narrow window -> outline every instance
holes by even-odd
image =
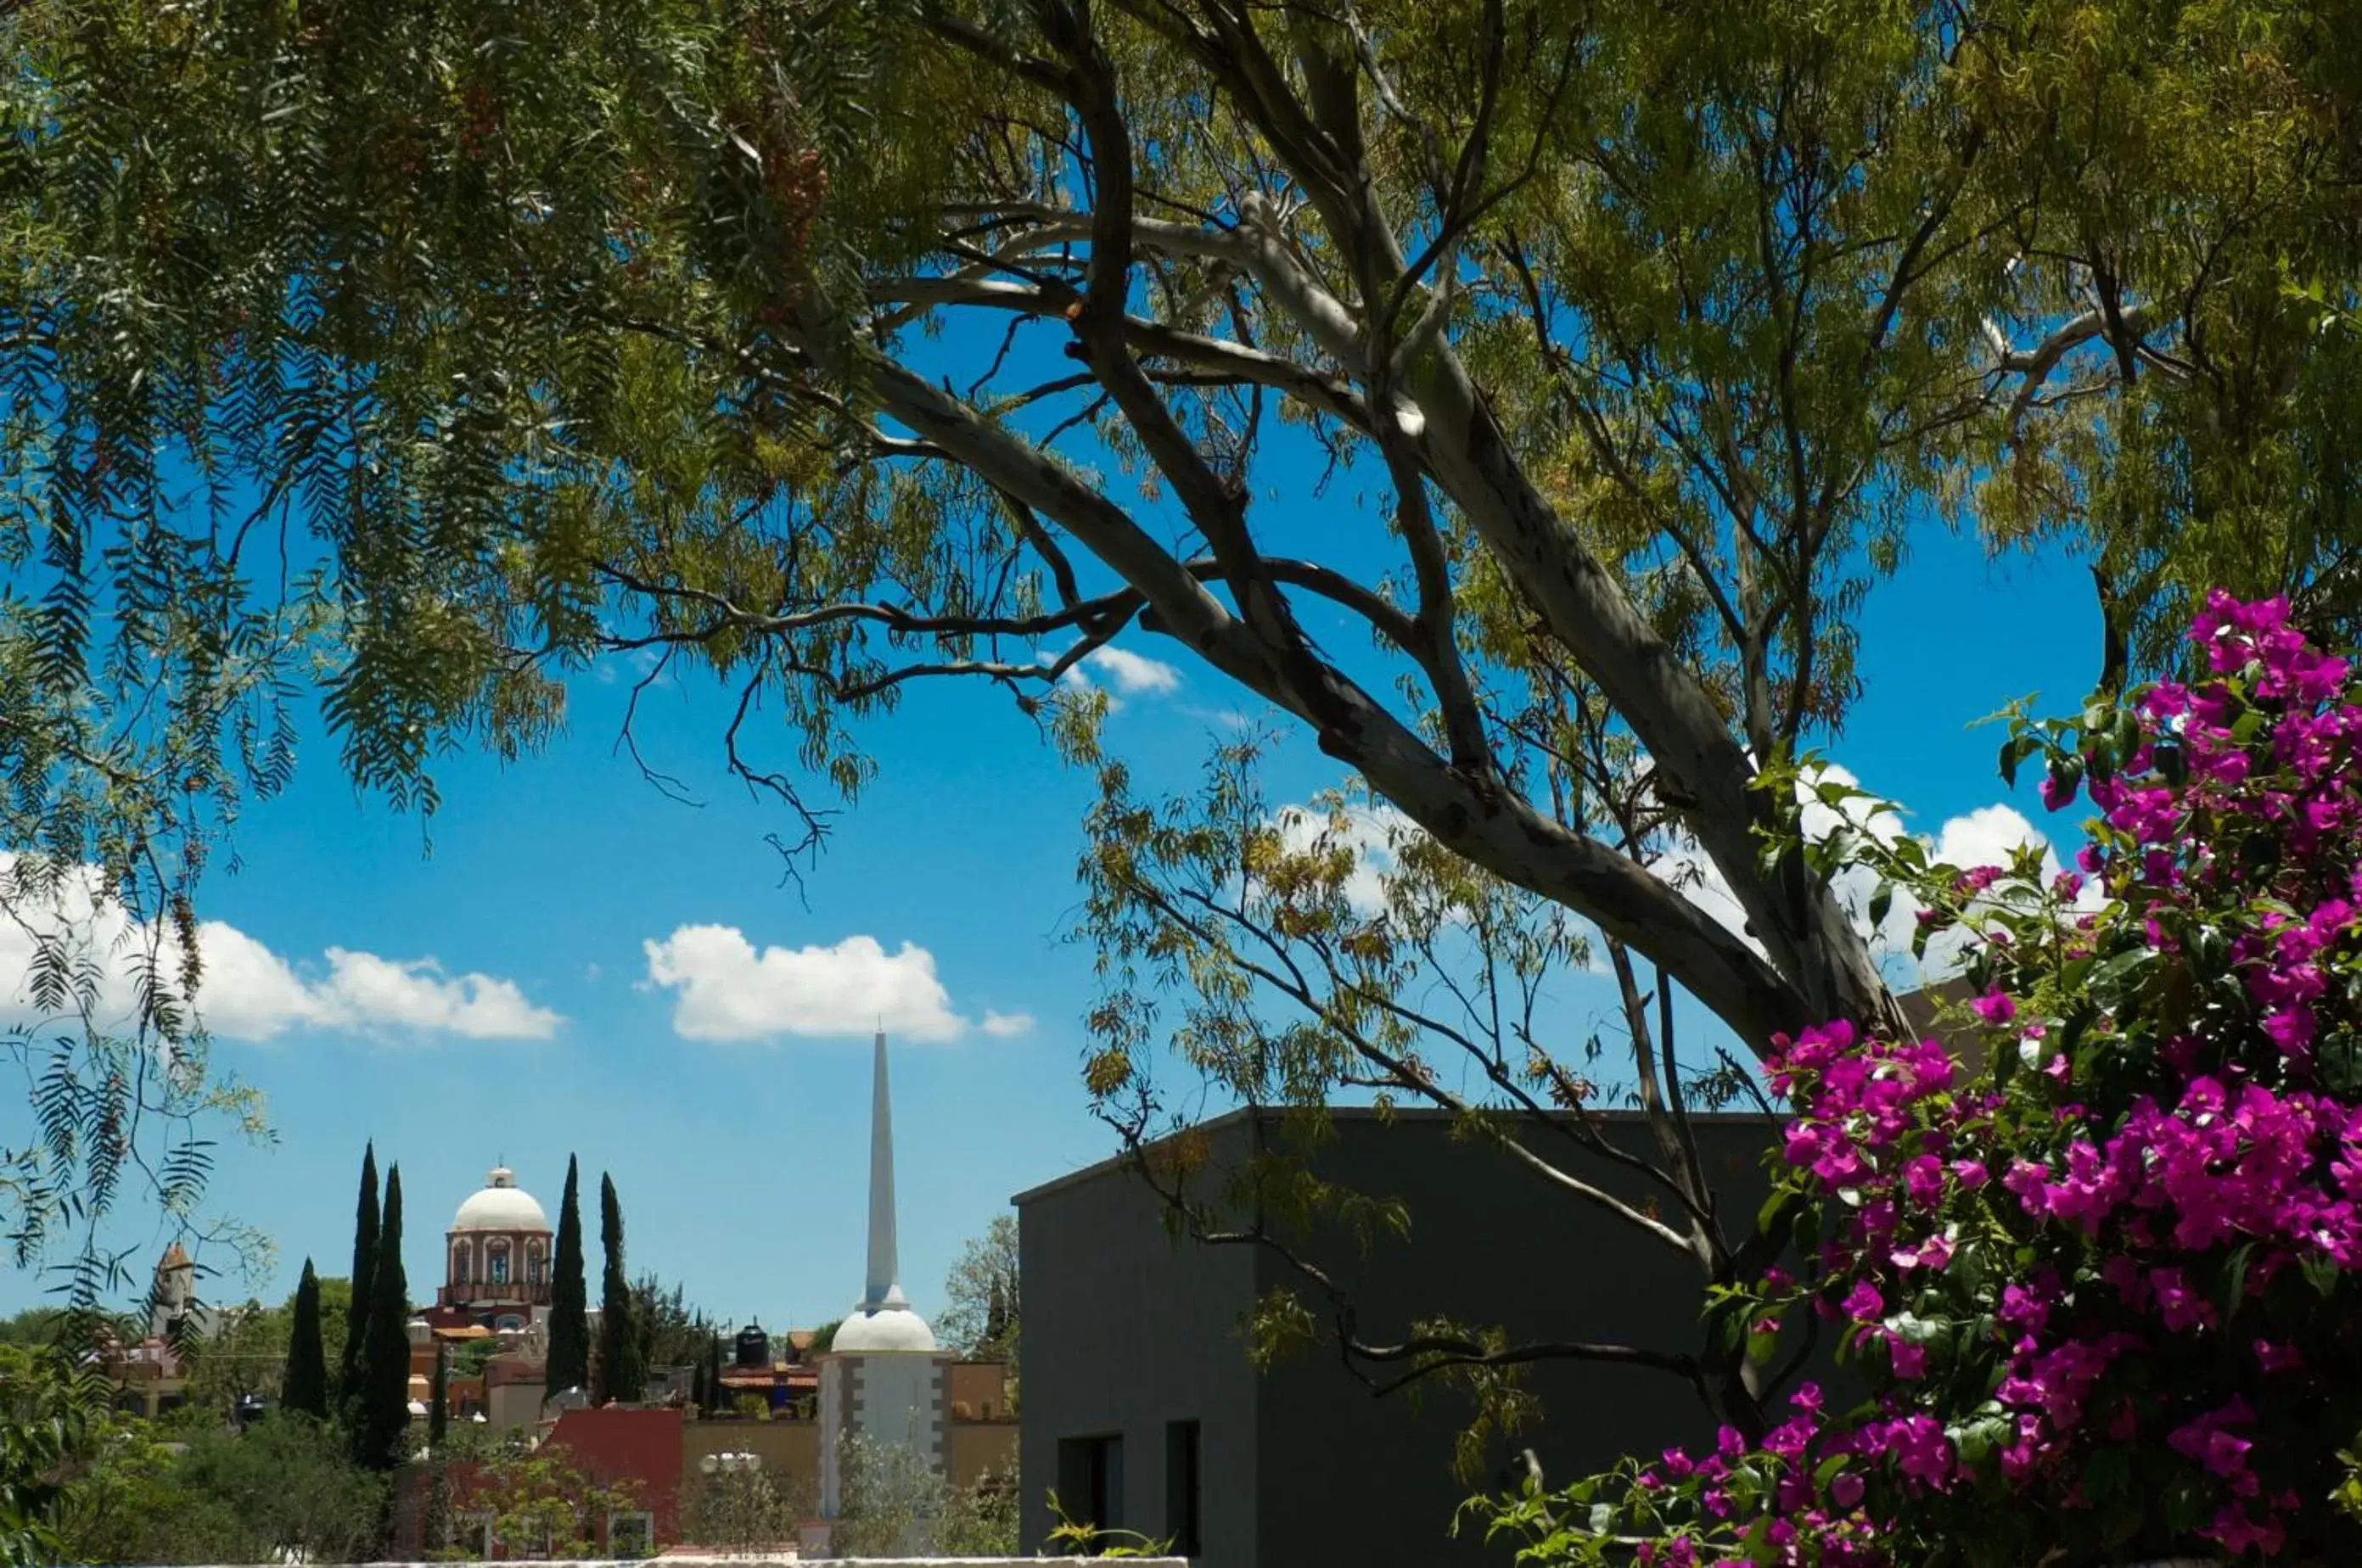
[[[1122,1439],[1115,1434],[1061,1440],[1059,1446],[1058,1501],[1067,1519],[1103,1531],[1122,1528]]]
[[[1200,1457],[1199,1423],[1194,1420],[1167,1422],[1165,1436],[1165,1535],[1170,1538],[1172,1553],[1193,1558],[1200,1555]]]
[[[654,1555],[654,1515],[649,1511],[613,1512],[608,1517],[608,1552],[612,1558],[622,1560],[642,1559]]]

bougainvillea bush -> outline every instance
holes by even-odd
[[[1805,1387],[1760,1443],[1727,1431],[1709,1453],[1672,1452],[1564,1491],[1490,1504],[1491,1528],[1524,1538],[1528,1561],[2076,1567],[2165,1560],[2362,1563],[2352,1453],[2362,1418],[2362,690],[2348,662],[2307,646],[2279,601],[2244,605],[2217,595],[2193,627],[2192,679],[2152,685],[2066,722],[2015,720],[2003,766],[2041,761],[2047,806],[2093,812],[2075,868],[2046,878],[2038,854],[1967,872],[1931,864],[1912,840],[1877,850],[1890,875],[1921,900],[1920,939],[1961,943],[1973,1000],[1947,1047],[1836,1021],[1783,1042],[1769,1075],[1791,1106],[1781,1180],[1798,1218],[1799,1265],[1754,1284],[1742,1304],[1757,1322],[1817,1313],[1871,1393],[1842,1412]]]

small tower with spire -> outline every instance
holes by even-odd
[[[170,1243],[155,1266],[149,1299],[150,1336],[168,1339],[182,1332],[183,1324],[191,1320],[195,1299],[195,1265],[177,1238]]]
[[[910,1447],[938,1470],[945,1465],[946,1365],[953,1358],[939,1348],[930,1325],[911,1309],[900,1282],[890,1098],[886,1036],[880,1029],[874,1041],[866,1269],[862,1299],[836,1331],[828,1351],[819,1357],[822,1517],[836,1518],[842,1496],[839,1454],[843,1438],[856,1434],[880,1443]]]

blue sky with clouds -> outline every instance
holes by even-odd
[[[795,888],[764,840],[780,815],[723,777],[723,702],[694,679],[653,689],[641,705],[642,751],[702,803],[686,806],[651,786],[616,745],[631,671],[613,665],[578,683],[568,731],[541,757],[510,767],[461,756],[440,770],[445,806],[428,828],[351,790],[316,734],[292,794],[250,812],[239,828],[240,868],[204,889],[215,1061],[269,1093],[274,1145],[223,1148],[211,1205],[268,1233],[280,1254],[264,1295],[284,1294],[307,1255],[327,1274],[345,1271],[357,1162],[365,1139],[403,1168],[413,1293],[438,1282],[440,1228],[499,1159],[554,1212],[568,1153],[614,1177],[624,1204],[634,1270],[652,1269],[723,1319],[808,1324],[841,1314],[861,1288],[868,1028],[882,1011],[894,1039],[904,1282],[922,1311],[939,1308],[945,1269],[1016,1191],[1110,1152],[1078,1085],[1089,955],[1062,939],[1079,896],[1073,872],[1090,780],[1064,767],[1005,697],[977,687],[921,687],[866,736],[881,771]],[[1999,736],[1971,721],[2036,690],[2060,709],[2078,699],[2098,665],[2098,622],[2083,568],[2057,554],[1988,559],[1979,543],[1929,527],[1898,578],[1873,592],[1861,629],[1866,694],[1829,753],[1928,834],[2005,798],[1992,762]],[[1138,636],[1091,674],[1120,699],[1107,735],[1149,786],[1186,785],[1239,695],[1168,642]],[[1280,753],[1273,798],[1305,798],[1338,775],[1301,745]],[[31,1299],[37,1281],[0,1272],[0,1310]],[[1578,981],[1568,1005],[1606,1008]]]

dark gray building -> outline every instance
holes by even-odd
[[[1420,1398],[1373,1395],[1327,1344],[1256,1371],[1242,1327],[1258,1299],[1301,1277],[1268,1248],[1177,1239],[1159,1194],[1130,1166],[1112,1160],[1018,1195],[1025,1312],[1021,1436],[1024,1547],[1038,1550],[1052,1525],[1045,1488],[1054,1483],[1068,1516],[1173,1539],[1210,1568],[1376,1568],[1509,1560],[1473,1525],[1452,1536],[1455,1511],[1471,1488],[1452,1477],[1451,1457],[1469,1407],[1440,1382]],[[1495,1145],[1457,1135],[1442,1113],[1339,1111],[1313,1166],[1322,1179],[1400,1201],[1411,1214],[1410,1232],[1359,1248],[1337,1234],[1303,1238],[1356,1300],[1365,1338],[1398,1336],[1411,1319],[1436,1314],[1504,1329],[1513,1340],[1621,1340],[1675,1353],[1698,1347],[1701,1280],[1691,1259],[1529,1170]],[[1629,1454],[1711,1435],[1711,1425],[1686,1383],[1661,1370],[1551,1361],[1535,1370],[1541,1423],[1485,1458],[1489,1468],[1530,1444],[1552,1481],[1570,1480]],[[1762,1163],[1773,1124],[1753,1115],[1696,1117],[1700,1148],[1734,1240],[1747,1234],[1768,1185]],[[1208,1169],[1234,1168],[1260,1141],[1285,1137],[1277,1116],[1237,1112],[1198,1128]],[[1635,1175],[1594,1154],[1570,1159],[1553,1138],[1554,1159],[1627,1201],[1647,1203],[1650,1190]],[[1604,1117],[1618,1146],[1654,1152],[1638,1117]]]

